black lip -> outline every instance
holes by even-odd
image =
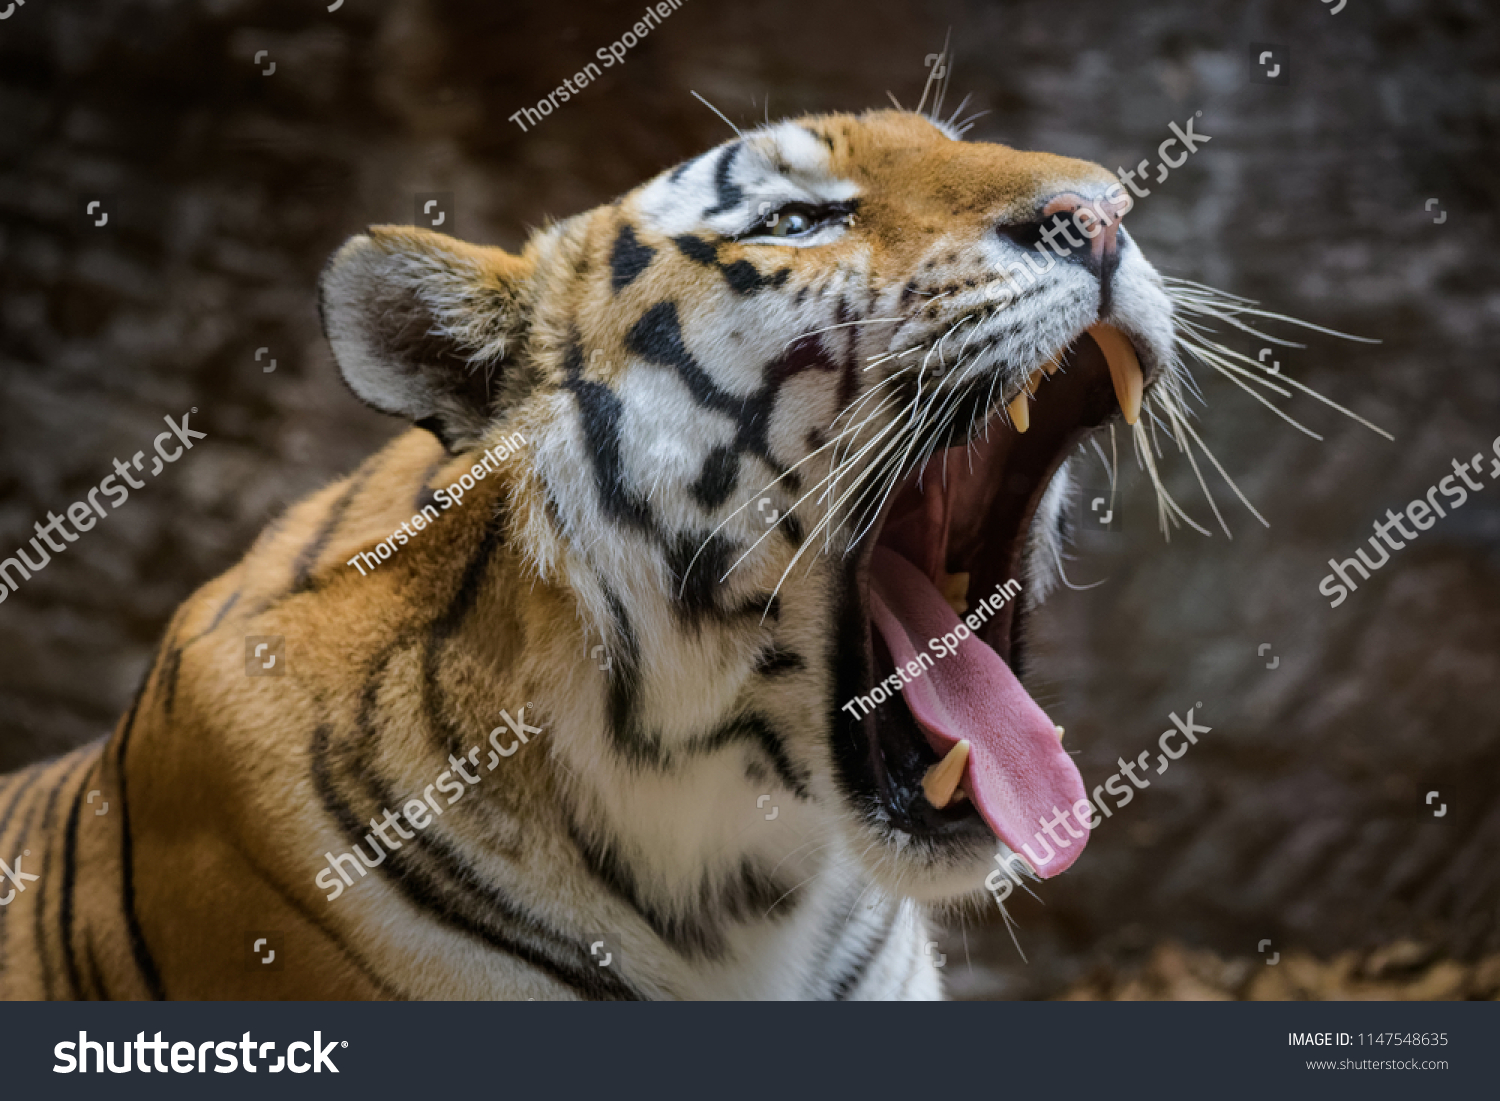
[[[930,843],[951,847],[965,842],[988,847],[995,839],[972,802],[965,800],[942,810],[932,806],[921,790],[921,779],[937,758],[908,708],[891,700],[860,719],[841,709],[842,703],[868,693],[893,667],[871,623],[869,612],[869,562],[898,494],[893,494],[859,546],[847,557],[833,663],[835,694],[833,718],[835,764],[842,788],[870,818]],[[975,545],[959,552],[969,566],[971,594],[986,594],[1011,578],[1022,578],[1027,533],[1050,481],[1075,444],[1119,412],[1104,356],[1092,339],[1081,334],[1064,357],[1063,369],[1042,384],[1027,433],[1015,435],[1002,467],[1003,475]],[[1021,677],[1024,614],[1014,600],[978,633]],[[967,440],[954,440],[952,446],[966,446]]]

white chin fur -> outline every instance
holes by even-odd
[[[945,854],[940,862],[929,861],[920,851],[914,856],[908,835],[897,832],[887,838],[885,844],[871,851],[863,860],[872,877],[882,888],[894,895],[929,904],[951,902],[974,894],[982,889],[984,879],[995,867],[994,854],[998,841],[985,848],[969,850],[957,849]]]

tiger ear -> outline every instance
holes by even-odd
[[[421,228],[380,226],[349,239],[328,262],[319,285],[322,324],[343,378],[356,395],[379,411],[404,417],[434,433],[451,452],[477,441],[504,401],[508,378],[517,375],[513,361],[526,333],[525,297],[532,264],[500,249],[473,245]]]

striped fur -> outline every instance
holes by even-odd
[[[891,111],[783,122],[704,154],[609,205],[539,231],[519,257],[411,229],[377,228],[345,245],[324,276],[324,321],[342,372],[360,398],[419,424],[271,525],[236,567],[199,589],[176,613],[128,714],[108,740],[5,779],[0,787],[0,859],[20,852],[40,878],[0,913],[0,993],[9,998],[937,998],[924,906],[977,893],[996,847],[993,839],[921,840],[887,819],[862,770],[863,730],[839,708],[869,677],[868,659],[847,642],[864,624],[864,589],[844,553],[860,520],[809,493],[831,477],[841,416],[857,410],[870,434],[901,427],[879,392],[904,393],[898,352],[930,353],[965,308],[977,323],[965,368],[995,407],[1088,320],[1089,273],[1062,263],[1026,301],[992,317],[974,291],[1003,278],[1010,245],[992,231],[997,221],[1031,218],[1049,194],[1112,184],[1108,172],[1078,161],[964,142],[921,116]],[[331,901],[316,883],[327,858],[366,842],[372,820],[417,798],[503,721],[502,711],[543,731],[493,767],[470,758],[480,781]],[[1120,323],[1165,371],[1170,311],[1146,262],[1128,249],[1117,277]],[[519,434],[525,445],[374,570],[349,566],[480,461],[485,449]],[[741,242],[765,207],[794,201],[840,213],[803,240]],[[246,637],[284,637],[284,676],[246,675]],[[281,948],[279,969],[256,964],[250,947],[262,935]]]

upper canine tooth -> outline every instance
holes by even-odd
[[[1061,352],[1053,356],[1042,368],[1046,375],[1050,376],[1062,368]]]
[[[969,756],[970,744],[967,740],[961,740],[952,747],[944,758],[929,769],[922,782],[925,795],[936,808],[941,809],[953,802]]]
[[[1008,413],[1017,433],[1023,433],[1027,431],[1030,425],[1029,406],[1029,396],[1024,389],[1007,405]]]
[[[1025,433],[1030,426],[1029,403],[1028,396],[1034,396],[1044,374],[1042,368],[1033,371],[1022,390],[1007,406],[1013,424],[1018,433]]]
[[[1088,334],[1093,338],[1105,356],[1117,398],[1127,424],[1134,425],[1139,418],[1144,384],[1142,371],[1134,349],[1129,340],[1118,329],[1106,324],[1096,324],[1087,329]]]
[[[1063,727],[1059,725],[1055,725],[1055,731],[1059,741],[1063,740],[1065,732]]]

